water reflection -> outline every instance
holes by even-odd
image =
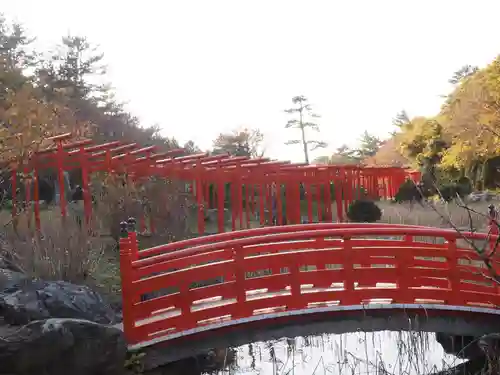
[[[434,373],[454,366],[462,362],[458,358],[445,354],[440,344],[436,342],[433,334],[414,332],[396,332],[383,331],[372,333],[366,333],[362,332],[338,335],[326,335],[311,337],[301,337],[293,339],[283,339],[271,342],[259,342],[243,346],[236,349],[236,360],[233,367],[218,374],[251,375],[262,374],[277,375],[302,375],[341,374],[351,375],[364,374],[392,375],[411,374],[417,375]]]

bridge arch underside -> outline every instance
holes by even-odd
[[[182,359],[204,353],[213,348],[235,347],[254,342],[293,337],[319,335],[326,333],[339,334],[354,332],[399,331],[439,332],[461,336],[477,336],[500,331],[500,310],[488,308],[438,305],[432,304],[404,304],[379,305],[372,304],[361,306],[335,306],[258,315],[253,317],[214,324],[174,334],[142,343],[128,348],[133,351],[138,350],[146,353],[146,370]]]

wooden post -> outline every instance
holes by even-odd
[[[124,334],[128,344],[136,344],[134,336],[135,322],[133,315],[133,301],[132,294],[133,296],[132,285],[133,280],[132,269],[132,252],[130,240],[130,236],[127,230],[128,223],[123,220],[120,224],[120,238],[119,242],[120,264],[122,299],[123,325]]]
[[[217,211],[218,233],[222,233],[225,232],[225,217],[224,213],[225,206],[224,201],[225,203],[225,180],[223,179],[223,175],[222,168],[218,164],[215,173],[215,177],[214,190],[215,192],[215,185],[217,188]]]
[[[41,231],[40,208],[40,204],[39,199],[40,201],[39,192],[39,179],[38,170],[35,163],[35,167],[33,171],[34,191],[34,207],[35,227],[37,231]]]
[[[332,199],[330,185],[330,169],[328,169],[321,173],[322,177],[323,187],[324,191],[325,213],[325,217],[326,221],[331,223],[333,221],[332,208]]]
[[[197,220],[198,234],[203,235],[205,231],[205,218],[204,203],[203,180],[202,172],[203,168],[201,161],[197,160],[195,171],[196,171],[195,184],[194,189],[195,189],[197,208]]]
[[[61,213],[63,220],[66,216],[67,212],[65,192],[64,168],[63,157],[64,159],[64,149],[62,144],[62,140],[58,140],[57,145],[57,152],[56,156],[57,164],[57,171],[59,190],[59,201]]]
[[[32,215],[31,208],[32,210],[31,203],[31,189],[32,183],[31,178],[27,169],[25,169],[22,176],[26,176],[24,179],[25,198],[24,207],[28,219],[27,226],[28,224],[28,229],[31,229],[31,223]]]
[[[17,195],[18,191],[17,184],[17,169],[12,169],[11,172],[11,182],[12,202],[12,212],[11,210],[12,219],[14,220],[17,215]]]
[[[88,159],[85,148],[82,146],[79,151],[80,162],[81,166],[82,180],[83,198],[84,208],[84,214],[85,220],[87,227],[89,226],[92,212],[92,199],[90,191],[89,174],[89,164]]]

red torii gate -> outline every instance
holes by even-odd
[[[355,190],[363,187],[370,198],[393,198],[401,184],[408,178],[418,180],[418,173],[395,167],[371,168],[349,165],[314,166],[262,159],[253,160],[246,158],[232,161],[232,165],[214,163],[213,167],[203,168],[203,161],[198,161],[193,170],[201,190],[205,190],[204,197],[197,193],[197,200],[200,205],[211,200],[206,195],[206,186],[210,184],[217,186],[213,191],[217,191],[218,231],[223,232],[224,184],[231,184],[231,205],[233,216],[233,230],[235,230],[235,220],[237,216],[242,228],[243,212],[248,225],[250,213],[255,213],[256,201],[254,192],[257,188],[260,224],[265,224],[265,212],[270,213],[273,209],[272,196],[275,196],[277,211],[276,219],[278,225],[282,224],[282,202],[284,198],[287,209],[287,220],[296,224],[300,223],[300,187],[304,186],[308,209],[308,220],[312,223],[313,213],[313,201],[315,200],[318,219],[324,212],[326,221],[332,221],[332,202],[336,203],[338,221],[344,221],[349,204],[356,198]],[[281,186],[285,191],[284,196],[276,194],[276,186]],[[199,229],[202,233],[203,226],[200,213]],[[332,182],[334,187],[334,196],[330,195]],[[251,203],[243,206],[243,201]],[[231,163],[230,158],[224,163]]]
[[[255,214],[256,198],[258,197],[260,224],[264,225],[266,221],[266,210],[269,215],[272,210],[272,195],[277,186],[284,186],[286,203],[290,210],[287,214],[293,223],[300,223],[300,185],[305,187],[308,204],[308,219],[312,222],[312,198],[316,196],[317,210],[325,212],[327,221],[332,221],[331,204],[334,200],[337,205],[337,221],[344,221],[348,205],[356,198],[353,189],[364,187],[368,196],[372,198],[393,198],[401,184],[408,178],[419,180],[419,173],[396,167],[367,167],[348,165],[316,166],[301,164],[293,164],[287,161],[272,161],[267,158],[251,159],[247,157],[231,157],[227,155],[210,155],[201,153],[178,158],[173,157],[163,160],[158,160],[149,169],[149,173],[171,177],[179,177],[186,181],[191,181],[198,208],[198,233],[204,233],[205,208],[212,202],[216,202],[218,227],[218,232],[224,232],[225,186],[230,183],[230,190],[232,217],[232,230],[236,229],[237,218],[241,228],[245,220],[247,227],[250,220],[250,214]],[[282,224],[282,194],[275,194],[277,203],[277,224]],[[330,193],[331,182],[338,186],[333,198]],[[314,185],[319,186],[323,185],[323,197],[319,188],[315,195],[312,188]],[[317,217],[321,217],[320,211]]]
[[[55,146],[35,152],[22,167],[21,171],[28,177],[25,181],[26,187],[26,200],[30,201],[30,188],[33,183],[33,190],[34,210],[36,227],[40,229],[39,180],[39,171],[53,167],[56,171],[59,190],[61,215],[65,217],[67,213],[67,199],[65,195],[64,172],[75,169],[81,169],[84,211],[87,222],[90,217],[92,208],[91,203],[92,199],[89,188],[89,178],[91,173],[97,172],[120,173],[129,173],[141,167],[145,167],[155,160],[169,156],[181,154],[184,150],[178,149],[160,153],[152,153],[157,148],[150,146],[141,148],[135,143],[121,144],[119,140],[97,145],[92,145],[92,141],[88,139],[67,143],[72,137],[71,132],[47,139],[55,142]],[[17,214],[16,196],[17,190],[17,175],[19,171],[15,166],[11,166],[12,192],[13,201],[12,210],[13,217]]]
[[[287,210],[286,217],[292,223],[299,223],[301,219],[300,204],[301,185],[306,193],[308,222],[313,222],[313,200],[316,204],[318,220],[324,215],[325,221],[332,221],[332,202],[336,203],[337,221],[344,221],[348,205],[356,198],[354,191],[363,187],[370,198],[393,198],[402,182],[408,178],[419,180],[419,173],[396,167],[368,167],[349,165],[310,165],[291,163],[287,161],[276,161],[265,158],[252,159],[244,156],[233,157],[226,154],[212,155],[205,153],[183,156],[179,156],[184,150],[176,149],[165,152],[156,152],[156,146],[141,147],[135,143],[122,144],[118,141],[95,145],[88,139],[68,143],[72,135],[68,133],[48,139],[54,141],[54,146],[34,153],[22,168],[22,172],[33,177],[26,180],[28,199],[30,183],[34,183],[34,210],[36,227],[40,229],[40,213],[38,183],[38,171],[48,168],[56,168],[60,195],[60,206],[62,217],[67,215],[67,199],[64,195],[64,171],[81,168],[84,209],[86,221],[90,218],[92,208],[89,187],[89,175],[95,172],[124,173],[134,181],[154,176],[187,182],[194,196],[197,205],[198,233],[205,233],[205,212],[211,202],[216,202],[218,227],[218,232],[224,232],[224,217],[226,186],[230,185],[232,227],[234,231],[238,220],[240,228],[249,223],[251,215],[255,214],[257,206],[261,225],[266,224],[266,213],[270,217],[273,210],[273,198],[277,206],[277,224],[283,224],[282,200],[285,200]],[[16,169],[12,167],[13,215],[17,214],[16,199]],[[275,193],[278,185],[285,195]],[[150,222],[150,229],[154,232],[154,223]],[[332,182],[334,187],[332,196],[331,186]]]

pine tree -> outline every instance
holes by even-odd
[[[307,117],[313,118],[317,118],[321,117],[312,111],[312,106],[308,102],[307,98],[303,96],[296,96],[292,98],[292,103],[297,106],[284,111],[289,114],[298,114],[298,119],[290,119],[284,127],[288,129],[291,128],[300,129],[301,133],[301,139],[290,140],[284,143],[288,145],[298,144],[302,144],[306,164],[309,164],[309,145],[312,145],[311,152],[319,148],[323,148],[327,147],[327,143],[322,141],[314,140],[308,140],[306,137],[306,129],[309,128],[315,131],[319,132],[319,128],[318,124],[307,120]]]

